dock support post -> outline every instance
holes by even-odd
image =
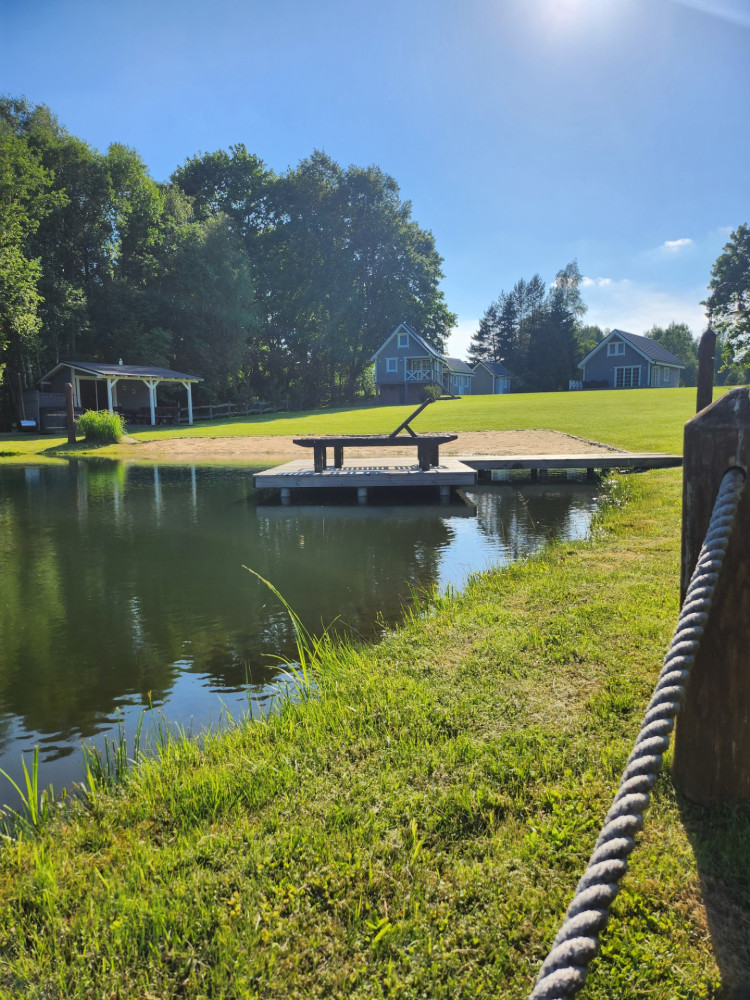
[[[291,492],[290,488],[285,487],[281,489],[280,494],[281,503],[284,505],[289,505],[291,501]]]
[[[366,504],[368,500],[368,489],[365,487],[357,487],[357,499],[359,504]]]
[[[538,469],[538,478],[543,481],[547,480],[548,474],[548,469]]]
[[[439,487],[440,493],[440,499],[441,503],[445,504],[449,503],[451,490],[450,486],[444,485]]]
[[[530,470],[530,476],[531,482],[536,482],[538,479],[538,471],[535,467]]]
[[[591,467],[587,467],[586,472],[586,477],[588,481],[593,481],[595,477],[595,468]]]
[[[673,769],[674,783],[687,798],[704,805],[750,801],[750,673],[746,664],[750,642],[750,532],[750,488],[746,486],[741,498],[709,618],[706,622],[677,722]],[[738,387],[701,411],[685,425],[684,444],[681,597],[685,594],[698,557],[722,477],[728,468],[740,468],[747,474],[750,467],[750,390]]]

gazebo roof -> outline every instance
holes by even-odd
[[[122,364],[109,364],[97,362],[62,361],[40,379],[42,383],[48,381],[62,368],[72,368],[95,377],[106,378],[154,379],[162,381],[191,382],[198,382],[203,381],[202,377],[154,366],[138,366]]]

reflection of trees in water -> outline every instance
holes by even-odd
[[[546,539],[577,536],[585,528],[591,508],[593,491],[591,486],[580,483],[568,482],[557,484],[520,484],[516,486],[506,484],[472,488],[470,498],[476,506],[479,529],[488,537],[502,540],[509,560],[517,560],[535,550]],[[576,528],[580,522],[582,529]]]
[[[438,581],[442,554],[457,535],[450,520],[469,510],[437,507],[307,506],[255,507],[250,472],[211,469],[126,467],[115,463],[72,463],[68,466],[0,470],[0,711],[20,718],[29,729],[71,740],[91,736],[122,701],[162,702],[184,671],[210,676],[220,690],[235,689],[249,683],[256,692],[279,676],[277,654],[295,659],[294,633],[287,614],[274,595],[242,567],[248,566],[273,583],[313,633],[324,628],[372,637],[380,619],[396,621],[410,592],[432,587]],[[576,511],[590,503],[590,489],[525,487],[519,506],[517,489],[497,486],[472,490],[481,531],[490,539],[504,538],[511,558],[527,552],[531,525],[551,535],[565,528]]]
[[[222,687],[268,684],[278,672],[273,654],[294,656],[294,635],[286,612],[262,584],[241,568],[245,563],[273,582],[312,631],[328,625],[371,635],[378,611],[391,619],[399,613],[406,588],[428,586],[435,581],[440,550],[451,534],[443,518],[430,511],[399,513],[354,508],[256,509],[248,503],[252,477],[232,471],[124,467],[114,463],[71,463],[70,468],[45,467],[35,470],[35,482],[27,482],[22,470],[2,470],[3,491],[0,592],[0,699],[5,710],[23,718],[28,728],[69,738],[92,735],[124,696],[162,701],[182,670],[211,674]]]

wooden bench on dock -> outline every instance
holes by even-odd
[[[439,465],[439,448],[441,444],[456,440],[457,434],[388,435],[384,434],[367,435],[325,436],[294,439],[294,443],[303,447],[313,447],[314,472],[322,472],[327,466],[327,449],[333,448],[334,468],[343,468],[344,448],[349,447],[359,448],[416,446],[418,463],[421,470],[427,471],[432,467]]]
[[[334,458],[334,468],[343,469],[344,447],[366,448],[371,447],[385,447],[416,446],[419,467],[423,472],[439,465],[439,445],[458,439],[456,434],[417,434],[410,426],[412,420],[434,400],[429,396],[390,434],[326,436],[293,439],[295,444],[305,447],[313,447],[314,472],[323,472],[327,465],[327,449],[332,446]]]

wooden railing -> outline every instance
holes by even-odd
[[[246,415],[254,415],[272,412],[285,411],[289,409],[288,398],[277,402],[257,401],[250,404],[224,403],[193,406],[193,420],[207,420]],[[188,423],[188,408],[180,405],[178,423]]]

